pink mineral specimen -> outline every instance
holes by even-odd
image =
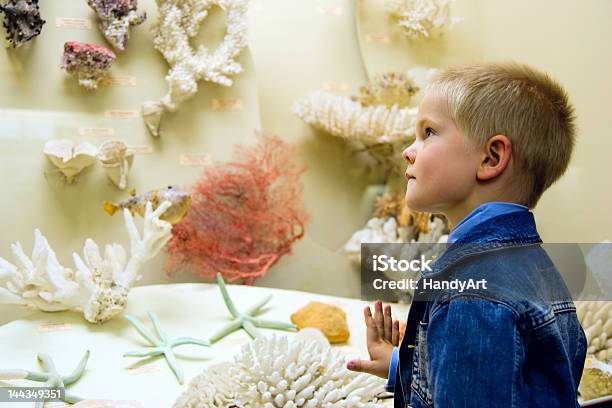
[[[146,13],[138,14],[137,9],[137,0],[87,0],[88,5],[95,11],[99,19],[99,28],[106,39],[114,48],[121,51],[125,50],[130,34],[130,27],[133,25],[138,25],[145,21],[146,17]]]
[[[116,58],[115,54],[111,50],[99,45],[76,42],[66,42],[64,45],[64,52],[62,60],[62,67],[69,73],[75,73],[78,75],[79,85],[89,90],[93,90],[97,89],[98,83],[107,73]]]
[[[3,25],[7,34],[6,40],[8,45],[16,48],[40,34],[45,21],[41,18],[38,4],[38,0],[11,0],[5,4],[0,4],[0,11],[6,15]]]

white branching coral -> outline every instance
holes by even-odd
[[[130,239],[131,251],[129,260],[123,247],[115,243],[106,246],[103,257],[98,246],[91,238],[85,241],[82,257],[75,253],[73,255],[76,271],[61,265],[46,238],[36,229],[32,257],[27,257],[19,241],[11,246],[16,265],[0,258],[0,303],[20,304],[33,306],[41,310],[50,312],[74,309],[83,311],[86,320],[93,323],[102,323],[113,317],[126,307],[129,290],[140,277],[139,271],[144,263],[156,255],[171,237],[171,224],[158,219],[170,206],[170,202],[164,202],[153,212],[151,203],[147,203],[142,236],[137,229],[129,210],[124,209],[124,218]]]
[[[371,160],[369,166],[391,178],[404,177],[405,163],[401,153],[405,147],[411,143],[415,135],[417,108],[408,106],[413,98],[415,103],[423,95],[418,91],[423,88],[436,70],[432,69],[414,68],[402,74],[389,73],[377,76],[369,86],[362,87],[360,96],[352,98],[322,91],[314,91],[296,102],[293,107],[293,112],[308,124],[312,126],[344,139],[355,151],[366,152]]]
[[[372,167],[376,167],[386,173],[401,173],[404,166],[401,152],[414,136],[417,108],[407,108],[401,109],[396,106],[389,108],[383,105],[365,107],[347,97],[323,91],[314,91],[294,105],[293,112],[308,124],[344,139],[357,151],[366,150],[374,160]]]
[[[605,361],[612,360],[612,301],[577,301],[576,304],[578,318],[585,332],[587,339],[587,353],[596,356],[598,360]]]
[[[169,92],[158,101],[145,102],[142,107],[144,120],[149,130],[154,136],[158,136],[163,113],[176,111],[179,105],[196,94],[198,81],[203,80],[212,82],[225,86],[231,86],[233,82],[230,77],[242,72],[242,66],[235,60],[247,43],[247,18],[248,0],[157,0],[159,15],[153,26],[155,48],[161,53],[171,67],[166,77],[169,87]],[[227,32],[222,43],[212,52],[202,45],[194,49],[190,42],[197,34],[210,9],[216,5],[226,12]]]
[[[391,15],[397,19],[397,24],[403,28],[405,35],[411,39],[426,39],[438,36],[444,33],[456,23],[462,20],[462,18],[451,16],[450,5],[453,0],[386,0],[386,8]]]
[[[287,337],[261,337],[243,347],[241,353],[235,357],[235,363],[211,367],[203,374],[195,378],[188,389],[175,404],[174,408],[196,408],[230,406],[261,408],[283,407],[288,408],[318,408],[331,407],[370,408],[383,407],[378,402],[376,395],[384,389],[384,380],[374,376],[348,371],[345,367],[345,359],[340,350],[331,348],[328,343],[303,339],[288,342]],[[229,405],[220,405],[223,400]],[[217,394],[220,400],[213,400]]]

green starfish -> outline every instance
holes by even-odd
[[[17,379],[24,379],[39,382],[43,382],[45,387],[56,389],[64,389],[78,381],[81,377],[84,371],[90,354],[90,350],[87,350],[73,373],[67,376],[61,376],[57,371],[54,363],[51,357],[45,353],[38,353],[37,356],[38,361],[44,372],[37,372],[25,370],[0,370],[0,379],[6,380]],[[72,404],[77,403],[83,399],[66,393],[60,401]],[[35,403],[35,408],[42,408],[47,400],[47,399]]]
[[[132,316],[126,314],[125,317],[132,326],[150,343],[152,347],[148,347],[144,349],[125,353],[123,357],[147,357],[163,355],[176,377],[180,384],[183,384],[184,378],[183,373],[174,353],[173,348],[181,345],[190,344],[205,346],[210,346],[210,342],[206,340],[202,340],[189,337],[182,337],[172,340],[170,340],[162,328],[159,320],[156,314],[152,312],[148,312],[148,316],[152,322],[159,339],[156,339],[151,332],[146,329],[139,320]]]
[[[284,322],[259,319],[254,318],[260,311],[271,299],[272,295],[268,296],[248,309],[245,313],[239,312],[231,299],[227,290],[226,285],[220,273],[217,273],[216,278],[226,306],[233,317],[232,321],[222,328],[214,335],[210,339],[210,343],[215,343],[224,337],[237,330],[241,329],[245,330],[250,337],[254,339],[261,335],[256,327],[283,330],[289,330],[293,331],[297,330],[297,326],[293,324]]]

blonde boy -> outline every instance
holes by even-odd
[[[388,388],[394,391],[396,407],[577,407],[577,393],[586,351],[586,340],[569,293],[559,273],[540,245],[541,241],[531,211],[545,190],[561,177],[567,168],[575,141],[574,113],[564,90],[546,74],[520,63],[474,64],[445,69],[437,75],[429,86],[419,108],[416,141],[405,150],[407,186],[406,203],[411,209],[444,214],[450,222],[449,247],[424,277],[437,280],[458,279],[486,279],[488,288],[459,292],[417,290],[409,313],[406,333],[399,345],[398,323],[392,321],[390,308],[377,301],[373,317],[369,307],[364,310],[370,360],[349,361],[347,368],[388,378]]]

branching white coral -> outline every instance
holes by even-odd
[[[462,20],[462,18],[451,16],[450,5],[453,0],[386,0],[386,9],[398,20],[397,24],[403,28],[405,35],[411,39],[425,39],[435,37],[441,35],[449,29],[456,23]]]
[[[209,81],[225,86],[231,86],[233,82],[230,77],[242,72],[242,67],[235,60],[247,43],[247,21],[246,16],[249,0],[157,0],[159,11],[158,19],[153,26],[155,48],[162,54],[170,66],[170,71],[166,77],[169,87],[168,93],[157,102],[148,101],[143,104],[143,115],[148,128],[154,136],[158,136],[161,121],[164,111],[175,111],[181,103],[194,96],[197,91],[197,81],[202,80]],[[209,9],[216,5],[226,12],[227,32],[222,43],[212,52],[202,45],[195,48],[189,43],[198,33],[203,22],[207,16]]]
[[[345,359],[340,351],[318,341],[298,340],[289,343],[286,337],[271,336],[259,338],[243,347],[241,353],[236,357],[232,368],[229,364],[222,367],[215,366],[194,379],[185,394],[179,398],[173,408],[217,407],[220,403],[212,399],[218,389],[222,398],[235,398],[230,403],[242,407],[267,408],[281,407],[290,408],[302,407],[309,408],[340,407],[362,408],[371,407],[382,407],[375,396],[384,389],[384,380],[374,376],[350,372],[345,367]]]
[[[612,301],[577,301],[576,304],[578,318],[585,332],[587,339],[587,353],[594,355],[601,361],[605,361],[612,360]]]
[[[402,176],[405,170],[405,163],[401,153],[404,148],[411,143],[415,135],[417,107],[401,107],[397,104],[405,105],[408,98],[414,96],[415,103],[423,95],[410,88],[422,89],[436,70],[432,69],[414,68],[401,75],[382,75],[374,80],[372,86],[368,87],[356,101],[351,98],[322,91],[314,91],[296,102],[293,107],[293,112],[308,124],[344,139],[357,151],[366,151],[373,161],[372,167],[392,177]],[[394,94],[400,98],[395,105],[388,99]],[[374,105],[369,104],[376,101],[381,103]],[[390,89],[395,85],[400,89]]]
[[[46,239],[39,231],[35,229],[35,241],[31,257],[27,257],[19,241],[11,246],[16,265],[0,258],[0,303],[20,304],[33,306],[41,310],[50,312],[74,309],[83,311],[86,320],[93,323],[101,323],[110,319],[126,307],[129,290],[140,277],[139,270],[144,263],[157,254],[171,237],[171,224],[158,219],[170,206],[170,202],[164,202],[153,212],[151,203],[147,203],[142,236],[138,231],[129,210],[124,209],[124,218],[131,244],[131,251],[129,260],[123,247],[115,243],[106,246],[103,258],[97,245],[91,238],[85,241],[82,258],[74,252],[73,257],[76,268],[76,272],[61,265]]]

